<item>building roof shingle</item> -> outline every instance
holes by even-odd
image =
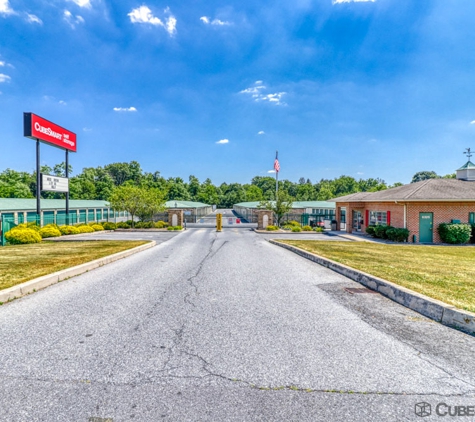
[[[471,201],[475,202],[475,182],[466,181],[454,179],[429,179],[423,181],[409,184],[381,191],[373,192],[360,192],[332,199],[328,201],[335,202],[374,202],[397,201],[405,202],[438,201]]]

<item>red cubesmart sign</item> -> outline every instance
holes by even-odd
[[[74,152],[78,151],[77,150],[76,134],[39,116],[32,113],[28,113],[24,112],[24,136],[50,144],[54,146]]]

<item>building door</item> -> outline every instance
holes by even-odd
[[[420,213],[419,220],[419,233],[420,239],[418,240],[422,243],[433,243],[433,213]]]
[[[360,232],[361,231],[362,219],[362,213],[359,211],[353,211],[353,230]]]

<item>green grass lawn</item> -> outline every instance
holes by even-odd
[[[475,247],[427,246],[393,245],[364,242],[336,242],[305,240],[277,240],[280,242],[295,246],[308,251],[392,282],[459,308],[475,312]]]
[[[106,241],[62,242],[52,242],[44,241],[40,243],[28,245],[16,245],[0,247],[0,289],[8,288],[20,283],[45,275],[91,261],[119,252],[139,246],[149,242],[143,241]]]

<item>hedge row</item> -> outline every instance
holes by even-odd
[[[169,224],[163,221],[151,222],[153,221],[150,221],[146,222],[135,222],[134,227],[135,228],[145,229],[154,228],[165,228],[169,227]],[[124,229],[128,229],[132,228],[132,220],[117,223],[117,228]]]
[[[402,242],[407,241],[410,233],[408,229],[402,228],[398,228],[390,226],[384,225],[379,225],[375,226],[369,226],[366,228],[366,232],[373,237],[378,238],[390,240],[396,242]]]
[[[86,233],[91,233],[97,231],[102,231],[106,229],[110,230],[115,228],[115,223],[104,223],[100,224],[95,222],[87,224],[78,224],[74,226],[65,225],[59,226],[55,224],[51,224],[41,227],[34,222],[29,223],[22,223],[12,229],[5,234],[5,238],[9,244],[25,244],[38,243],[45,238],[59,237],[63,235],[68,235]]]

